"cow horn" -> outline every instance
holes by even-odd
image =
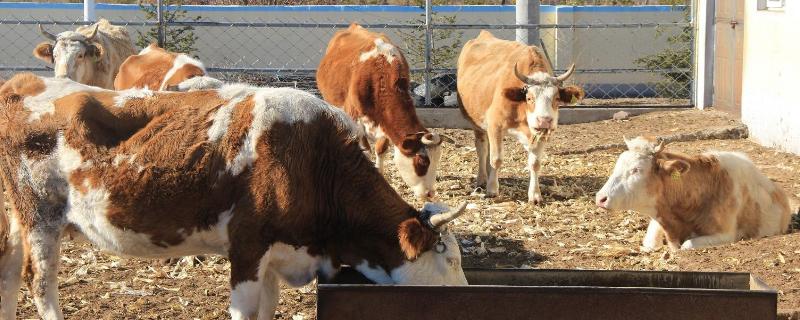
[[[87,41],[92,41],[93,39],[97,34],[99,26],[99,24],[95,24],[94,27],[94,28],[91,34],[87,36]]]
[[[454,139],[446,135],[441,135],[440,133],[439,137],[440,136],[443,142],[447,142],[452,144],[456,144],[455,143]]]
[[[560,75],[556,77],[557,81],[562,82],[566,80],[572,75],[575,70],[575,64],[573,63],[564,74]]]
[[[424,134],[421,138],[421,142],[426,145],[437,145],[441,144],[442,140],[440,136],[438,134],[429,132],[429,133]]]
[[[514,68],[514,73],[517,78],[524,83],[529,84],[533,83],[532,82],[532,79],[531,79],[525,75],[520,73],[518,69],[518,65],[515,61]]]
[[[54,35],[45,30],[41,24],[38,24],[38,29],[40,34],[46,38],[50,40],[55,41],[57,40],[57,37]]]
[[[430,223],[434,228],[438,228],[462,215],[465,211],[467,204],[465,201],[456,210],[452,210],[431,216]]]

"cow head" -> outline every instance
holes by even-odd
[[[466,207],[466,202],[455,210],[449,209],[446,205],[439,203],[426,203],[418,217],[408,219],[401,223],[398,232],[400,247],[406,258],[404,263],[389,272],[390,276],[395,283],[411,285],[468,285],[461,264],[461,255],[458,243],[454,235],[447,230],[446,224],[463,214]]]
[[[98,43],[94,41],[97,34],[99,25],[95,25],[91,33],[87,36],[75,31],[66,31],[61,33],[57,36],[48,32],[39,24],[39,32],[49,41],[40,43],[33,51],[33,55],[37,58],[53,65],[55,77],[62,78],[68,78],[81,83],[89,83],[94,77],[94,73],[104,53],[104,48]]]
[[[611,210],[634,210],[646,214],[653,215],[656,200],[648,193],[648,189],[657,188],[654,184],[660,184],[663,176],[667,175],[679,179],[681,174],[686,173],[689,169],[689,163],[685,161],[676,159],[667,159],[660,155],[664,148],[664,143],[658,144],[652,139],[638,137],[633,139],[625,139],[628,149],[619,156],[611,175],[596,196],[596,205],[604,209]]]
[[[522,88],[507,88],[504,93],[507,99],[520,102],[525,100],[526,104],[527,123],[533,134],[545,136],[557,128],[558,120],[558,107],[562,104],[567,105],[576,103],[585,96],[584,90],[574,85],[563,87],[562,85],[573,73],[575,69],[574,63],[563,75],[554,76],[542,71],[527,75],[520,72],[515,62],[513,69],[515,77],[525,84]]]
[[[434,185],[441,158],[442,148],[441,144],[446,141],[452,143],[452,139],[446,136],[430,132],[420,132],[407,135],[399,145],[395,148],[394,161],[397,167],[401,177],[413,191],[418,198],[425,200],[435,197],[435,190]]]

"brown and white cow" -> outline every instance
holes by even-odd
[[[440,134],[429,132],[418,119],[409,91],[410,78],[408,65],[402,53],[385,35],[371,32],[353,22],[348,29],[337,32],[330,41],[316,74],[318,87],[324,99],[330,103],[341,108],[364,127],[369,141],[374,143],[377,167],[383,173],[385,157],[391,142],[395,147],[394,161],[402,178],[413,190],[416,196],[427,199],[435,195],[434,185],[441,156],[441,142],[453,140]]]
[[[342,265],[350,265],[377,283],[466,285],[458,243],[445,224],[464,212],[464,205],[454,211],[441,204],[427,203],[420,211],[408,205],[373,166],[358,144],[359,131],[348,115],[308,93],[289,88],[258,88],[240,84],[225,85],[219,89],[187,92],[155,92],[148,90],[109,91],[59,78],[41,78],[31,74],[18,74],[0,89],[0,171],[13,208],[7,227],[9,237],[0,255],[0,319],[13,319],[20,279],[20,268],[24,265],[34,301],[42,319],[61,319],[57,279],[60,237],[66,232],[75,232],[105,251],[137,257],[171,257],[201,254],[224,254],[231,260],[231,315],[233,319],[271,318],[278,301],[279,280],[296,287],[310,282],[318,273],[331,276]]]
[[[573,73],[574,65],[563,75],[553,77],[551,67],[545,56],[536,47],[496,38],[488,31],[482,30],[478,37],[467,42],[464,46],[458,59],[457,84],[462,111],[475,127],[475,140],[479,163],[476,185],[486,187],[486,196],[497,196],[499,191],[498,173],[502,163],[502,139],[508,133],[513,134],[528,151],[528,168],[530,172],[530,182],[528,192],[528,201],[539,204],[542,200],[538,179],[540,161],[544,154],[544,142],[558,125],[558,109],[560,105],[574,103],[583,98],[584,92],[579,86],[561,86]]]
[[[39,32],[50,41],[41,43],[34,48],[33,55],[37,58],[53,65],[55,77],[68,78],[81,83],[108,89],[114,89],[114,80],[118,72],[119,67],[127,57],[136,53],[135,49],[125,27],[111,25],[106,19],[102,19],[90,26],[82,26],[73,31],[65,31],[55,35],[46,31],[39,24]]]
[[[742,239],[755,238],[786,233],[790,219],[790,206],[787,196],[781,188],[760,172],[743,153],[714,151],[694,156],[665,151],[663,144],[658,144],[652,139],[638,137],[625,141],[629,149],[620,155],[608,180],[596,196],[596,205],[607,210],[635,210],[652,218],[643,243],[644,250],[652,250],[661,247],[665,236],[670,249],[684,249],[699,248],[729,243]]]
[[[129,56],[120,66],[114,82],[114,90],[121,90],[135,88],[146,88],[159,91],[186,91],[190,89],[208,89],[217,88],[223,85],[221,81],[206,76],[206,70],[202,62],[185,54],[170,52],[159,47],[155,44],[151,44],[136,55]]]

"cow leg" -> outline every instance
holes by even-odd
[[[528,152],[528,168],[530,172],[529,186],[528,191],[528,201],[534,204],[538,204],[542,203],[542,198],[539,184],[538,177],[541,167],[540,159],[543,152],[543,144],[539,143],[538,145]]]
[[[388,153],[389,145],[389,140],[385,137],[379,137],[376,141],[375,146],[376,166],[381,174],[384,174],[385,170],[386,162],[386,157]]]
[[[258,320],[269,320],[274,318],[276,308],[278,304],[280,288],[279,287],[279,278],[271,271],[267,269],[262,278],[262,286],[260,296]]]
[[[730,243],[734,242],[736,239],[735,233],[721,233],[712,235],[698,237],[687,240],[681,245],[681,249],[695,249],[708,247]]]
[[[486,197],[492,197],[499,195],[499,171],[502,165],[502,147],[503,133],[501,127],[490,127],[487,133],[488,134],[489,156],[489,164],[487,167],[487,184]]]
[[[486,187],[487,181],[488,150],[487,137],[486,133],[482,131],[474,130],[475,142],[476,149],[478,160],[478,170],[476,180],[476,187]]]
[[[260,264],[264,264],[261,270],[266,270],[266,264],[269,258],[266,245],[261,246],[267,242],[257,234],[243,233],[236,236],[230,245],[229,254],[231,265],[231,298],[230,310],[231,318],[235,320],[256,319],[259,310],[260,294],[264,291],[263,274],[259,272]],[[228,229],[241,230],[248,230],[248,228],[230,225]],[[253,226],[252,230],[261,230]]]
[[[645,251],[651,251],[659,249],[663,246],[664,237],[664,233],[663,229],[659,223],[655,219],[651,219],[649,223],[647,231],[643,240],[642,246]]]
[[[9,227],[7,241],[4,248],[0,243],[0,320],[10,320],[15,319],[18,295],[21,284],[21,276],[23,257],[23,247],[19,224],[16,221],[16,217],[12,215],[10,218],[10,224],[4,227]],[[6,215],[6,212],[0,212],[0,215]],[[4,218],[0,216],[0,221]]]
[[[59,250],[62,230],[62,226],[41,226],[45,223],[36,223],[28,232],[25,240],[27,245],[29,258],[31,275],[30,290],[35,304],[41,318],[49,320],[56,319],[63,319],[63,315],[60,308],[58,298],[58,278]]]

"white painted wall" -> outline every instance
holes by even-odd
[[[745,16],[744,53],[742,104],[742,120],[749,128],[751,136],[758,143],[794,153],[800,154],[800,86],[800,59],[797,54],[800,50],[800,43],[797,39],[798,29],[797,23],[800,19],[800,0],[785,1],[785,8],[778,10],[757,10],[756,1],[746,1]]]

